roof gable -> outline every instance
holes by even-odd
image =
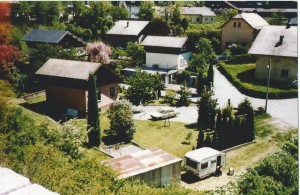
[[[111,34],[118,35],[138,35],[149,23],[149,21],[133,21],[125,20],[121,20],[117,22],[116,22],[114,26],[106,33],[109,35],[113,35]]]
[[[186,37],[179,37],[161,36],[147,36],[141,44],[141,45],[146,46],[164,47],[173,48],[182,48],[185,44],[186,43],[188,38]]]
[[[88,80],[89,78],[89,74],[91,73],[93,74],[100,68],[101,64],[99,63],[88,62],[80,61],[69,60],[57,59],[49,59],[36,73],[37,75],[41,75],[55,77],[69,78],[73,79],[84,80]]]
[[[45,30],[33,29],[32,31],[25,35],[22,39],[22,40],[27,41],[41,42],[54,43],[58,43],[67,33],[68,35],[68,31],[58,30]]]
[[[251,27],[256,29],[260,29],[264,26],[269,25],[262,17],[255,13],[243,13],[239,14],[234,17],[233,18],[239,17],[237,16],[240,15],[240,18],[244,19]]]
[[[297,27],[294,27],[286,28],[286,26],[266,26],[262,28],[248,52],[250,54],[267,55],[278,56],[293,57],[297,57],[298,55],[297,44],[298,44],[297,35]],[[282,42],[280,45],[280,36],[283,36]]]
[[[205,7],[179,7],[181,14],[186,15],[195,15],[212,16],[216,16],[214,12],[209,9],[211,8]]]

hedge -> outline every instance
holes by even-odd
[[[230,64],[234,64],[249,63],[255,63],[256,61],[255,56],[248,54],[241,54],[243,55],[239,55],[231,56],[228,62],[226,63]]]
[[[245,95],[256,98],[260,98],[265,99],[266,97],[266,93],[261,91],[255,91],[245,87],[246,86],[243,86],[230,75],[222,65],[218,66],[218,70],[236,87],[239,91]],[[298,96],[298,92],[279,92],[273,93],[275,92],[269,92],[268,98],[271,99],[282,99],[297,98]]]

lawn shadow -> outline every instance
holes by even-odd
[[[189,145],[191,144],[185,141],[184,141],[182,142],[181,143],[181,144],[185,145]]]
[[[255,69],[252,69],[245,71],[241,73],[237,74],[237,78],[242,82],[251,83],[253,83],[255,75]]]
[[[106,145],[113,145],[118,143],[117,138],[116,136],[112,136],[104,135],[106,136],[102,136],[101,141]]]
[[[198,124],[196,123],[192,123],[188,124],[185,124],[184,126],[189,129],[197,129],[198,128]]]
[[[46,101],[42,101],[40,102],[39,102],[31,104],[27,102],[19,104],[21,106],[27,109],[37,113],[43,115],[47,116],[56,121],[67,121],[71,118],[66,115],[66,109],[62,108],[55,108],[55,107],[48,104],[47,103]],[[76,117],[79,118],[84,118],[86,117],[82,114],[80,114]]]

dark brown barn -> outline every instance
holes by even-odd
[[[64,109],[70,108],[85,113],[87,109],[88,81],[90,73],[94,74],[96,78],[98,99],[98,105],[102,112],[107,110],[110,106],[118,97],[118,78],[103,65],[99,63],[94,63],[90,62],[55,59],[49,59],[36,73],[39,77],[41,83],[45,86],[47,103],[55,108]]]

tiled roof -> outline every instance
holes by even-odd
[[[100,63],[96,63],[80,61],[67,60],[57,59],[49,59],[36,73],[37,75],[41,75],[57,77],[69,78],[83,80],[87,80],[89,79],[89,75],[90,73],[94,73],[99,69],[101,65]]]
[[[181,13],[181,14],[186,15],[195,15],[212,16],[216,16],[214,12],[213,11],[212,12],[210,8],[206,7],[181,7],[179,8]]]
[[[162,36],[147,36],[143,41],[141,44],[141,45],[146,46],[150,46],[165,47],[178,48],[182,48],[187,41],[188,38],[186,37],[180,37]]]
[[[45,30],[33,29],[32,31],[25,35],[22,39],[22,40],[27,41],[41,42],[54,43],[58,43],[67,33],[68,35],[68,31],[58,30]]]
[[[104,164],[109,166],[120,173],[119,179],[120,178],[125,178],[143,173],[162,167],[181,161],[181,159],[166,152],[160,149],[149,149],[145,150],[134,153],[105,161]]]
[[[292,57],[296,57],[298,56],[297,45],[298,44],[297,40],[297,27],[295,26],[289,27],[291,28],[286,28],[286,26],[266,26],[262,28],[248,52],[250,54],[266,55],[279,56]],[[282,43],[280,43],[280,37],[283,36],[282,41]]]
[[[148,25],[149,21],[133,21],[125,20],[121,20],[117,22],[116,22],[114,26],[106,33],[110,35],[112,34],[117,35],[137,35]]]

